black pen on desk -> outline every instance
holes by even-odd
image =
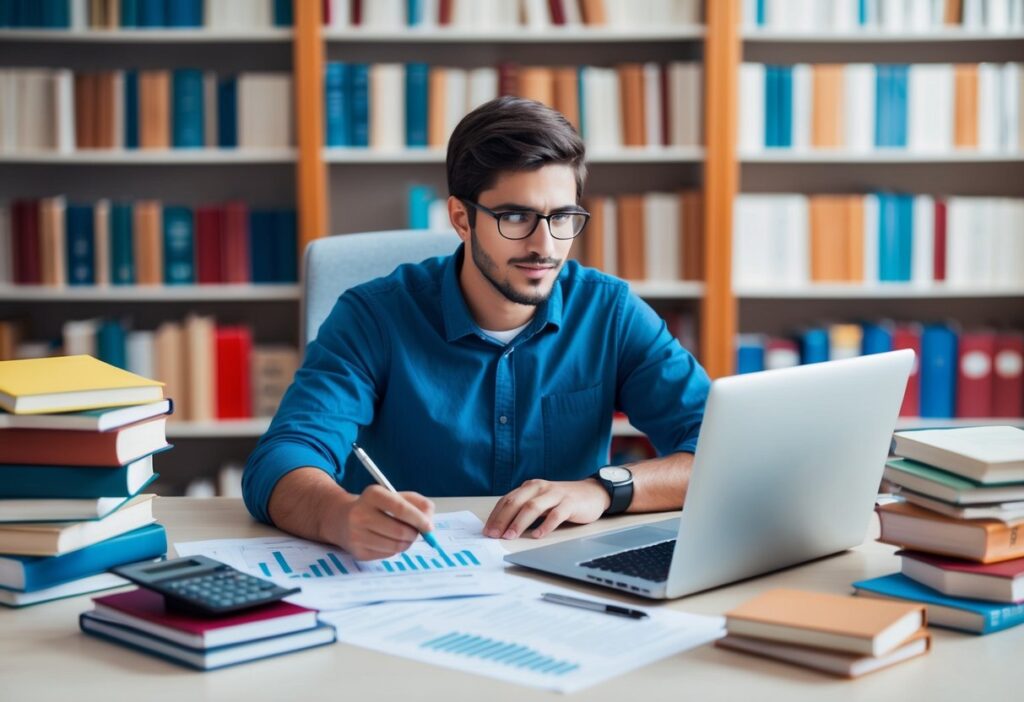
[[[552,593],[543,593],[541,599],[548,602],[585,609],[635,619],[643,619],[649,616],[646,612],[617,605]]]
[[[352,444],[354,453],[359,461],[367,470],[378,484],[393,493],[397,493],[397,491],[387,478],[363,449],[354,442]],[[421,532],[424,539],[430,546],[439,551],[441,550],[439,545],[433,532]]]

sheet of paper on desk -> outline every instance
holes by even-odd
[[[241,539],[226,539],[179,543],[173,544],[179,556],[204,555],[256,576],[270,579],[285,586],[301,586],[303,592],[287,601],[319,610],[334,610],[371,602],[493,594],[507,591],[511,586],[509,577],[504,574],[504,549],[495,541],[482,536],[482,522],[470,512],[457,512],[435,516],[435,534],[442,549],[441,553],[419,539],[408,551],[391,558],[373,561],[358,561],[342,550],[328,545],[285,536]]]
[[[672,655],[704,644],[724,635],[724,619],[683,613],[661,608],[648,608],[649,618],[638,620],[550,603],[539,599],[542,592],[577,593],[516,578],[520,585],[512,592],[496,596],[436,601],[394,602],[321,614],[321,619],[337,626],[338,641],[412,659],[526,685],[563,692],[574,692]]]

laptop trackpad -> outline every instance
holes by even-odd
[[[661,542],[676,536],[678,532],[678,520],[672,520],[656,525],[643,526],[593,537],[590,541],[619,547],[632,547]]]

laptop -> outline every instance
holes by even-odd
[[[657,599],[676,598],[845,550],[864,542],[909,375],[915,362],[914,351],[904,350],[856,358],[722,378],[712,384],[697,445],[691,480],[679,518],[600,533],[508,555],[504,558],[513,564]]]

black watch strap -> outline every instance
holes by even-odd
[[[633,498],[634,486],[632,479],[627,482],[616,484],[601,477],[600,470],[591,476],[598,481],[606,490],[610,497],[610,504],[603,514],[603,516],[609,516],[624,513],[630,506]]]

